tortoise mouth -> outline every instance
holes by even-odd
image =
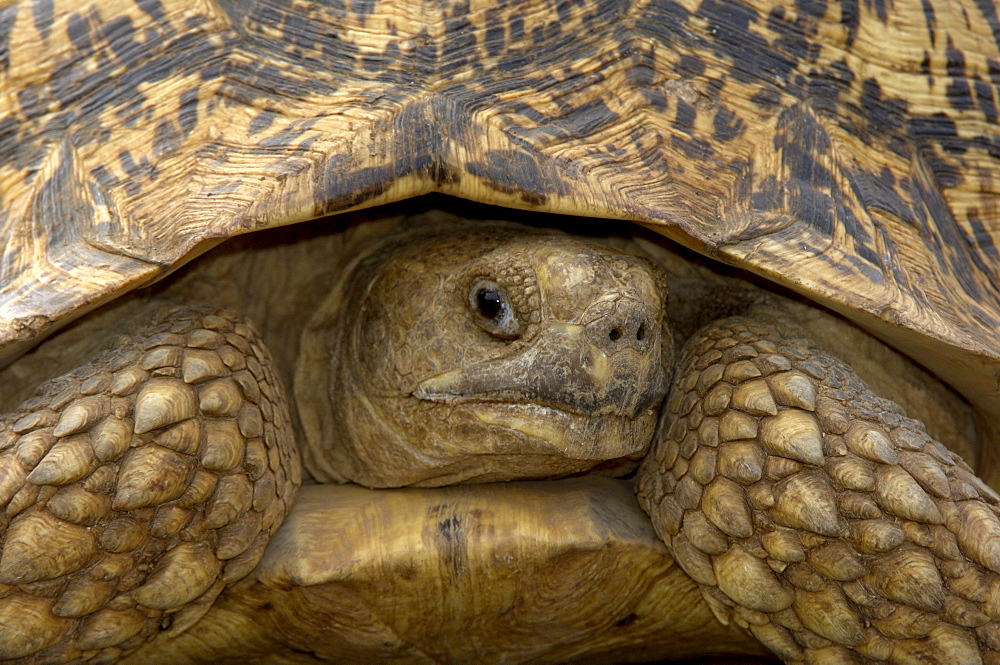
[[[513,411],[529,411],[541,416],[556,415],[568,418],[577,418],[586,419],[594,417],[592,413],[564,404],[555,405],[545,402],[527,399],[522,397],[463,395],[444,392],[436,392],[426,389],[422,383],[411,395],[413,398],[428,402],[473,408],[482,407],[504,408]]]
[[[510,436],[514,436],[521,444],[516,451],[502,445],[494,454],[521,454],[530,455],[547,454],[579,460],[600,461],[635,457],[645,452],[651,437],[635,436],[647,427],[646,418],[631,418],[610,414],[594,415],[541,403],[488,398],[441,396],[424,396],[413,394],[414,398],[465,414],[474,424],[508,434],[500,439],[510,443]]]
[[[473,415],[481,422],[489,426],[501,427],[544,442],[557,449],[559,453],[581,459],[606,459],[611,451],[602,450],[597,441],[581,441],[581,434],[586,435],[591,418],[556,408],[535,404],[484,401],[470,406]]]

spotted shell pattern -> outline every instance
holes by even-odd
[[[771,5],[739,0],[317,1],[44,0],[3,3],[0,16],[0,252],[0,344],[9,359],[66,319],[152,279],[227,236],[434,191],[505,205],[640,221],[703,252],[749,268],[835,307],[913,353],[935,346],[931,369],[973,391],[994,386],[1000,359],[993,332],[1000,327],[997,242],[1000,231],[1000,16],[989,0],[872,2],[788,0]]]

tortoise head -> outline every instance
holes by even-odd
[[[365,253],[321,306],[304,333],[296,381],[296,396],[307,439],[304,446],[306,463],[317,480],[353,481],[370,486],[430,485],[561,476],[599,467],[622,471],[644,454],[652,436],[668,383],[673,350],[665,313],[666,281],[660,270],[648,261],[601,244],[504,225],[436,235],[416,231],[385,242]]]

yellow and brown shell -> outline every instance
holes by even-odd
[[[710,256],[764,275],[845,314],[922,361],[984,409],[998,407],[1000,281],[1000,10],[991,0],[801,1],[718,0],[346,1],[127,0],[0,2],[0,353],[8,360],[69,319],[167,272],[229,236],[437,191],[487,203],[639,222]]]

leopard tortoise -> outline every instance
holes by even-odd
[[[274,662],[306,662],[332,641],[331,660],[625,660],[671,654],[754,652],[746,632],[787,662],[993,662],[1000,658],[1000,500],[992,490],[1000,408],[996,237],[1000,226],[1000,17],[991,2],[573,2],[201,2],[40,0],[0,6],[0,235],[0,340],[10,395],[0,431],[0,657],[28,662],[195,660],[266,658],[277,641],[289,648]],[[696,281],[652,242],[636,253],[503,225],[464,230],[437,219],[374,235],[371,246],[344,240],[328,256],[276,252],[281,281],[253,274],[255,249],[242,255],[244,279],[264,286],[246,298],[284,342],[267,352],[248,321],[186,302],[152,314],[153,297],[128,296],[232,236],[432,193],[516,208],[637,222],[691,249],[770,281],[791,295],[768,297],[755,285],[701,273]],[[387,487],[625,472],[655,439],[635,477],[636,494],[666,548],[657,545],[618,481],[589,476],[545,483],[370,491],[351,486],[304,488],[280,531],[299,481],[293,423],[312,478]],[[377,381],[356,400],[346,369],[371,377],[391,362],[419,404],[394,425],[371,399],[393,399],[400,387]],[[479,337],[446,344],[419,309],[428,293]],[[384,282],[403,285],[382,291],[409,337],[379,333],[370,298]],[[383,428],[385,451],[370,441],[334,450],[350,417]],[[452,640],[411,638],[431,592],[446,598],[431,627]],[[162,297],[224,290],[195,268]],[[896,351],[797,301],[791,292],[835,311]],[[280,386],[295,365],[296,398],[288,410]],[[332,396],[352,412],[342,418],[314,400]],[[120,340],[119,313],[145,322]],[[297,270],[327,260],[326,283]],[[374,630],[377,603],[401,613]],[[104,305],[24,358],[43,337]],[[528,593],[517,581],[526,570],[546,592]],[[902,361],[897,351],[917,360],[950,389]],[[483,607],[497,626],[467,626]],[[325,292],[353,294],[343,311]],[[510,432],[499,452],[490,430]]]

